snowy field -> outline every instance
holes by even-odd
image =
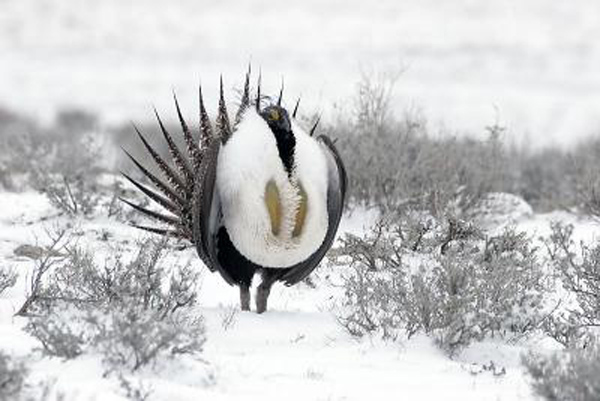
[[[129,378],[152,392],[151,400],[282,400],[441,400],[505,401],[534,399],[520,360],[521,354],[528,349],[542,351],[557,348],[553,341],[537,337],[513,345],[492,341],[474,344],[452,359],[442,353],[428,337],[418,336],[408,341],[388,342],[367,338],[360,340],[352,338],[336,321],[329,308],[340,297],[340,290],[331,284],[340,272],[331,266],[322,266],[314,276],[315,289],[304,284],[289,288],[275,285],[269,311],[263,315],[236,311],[238,304],[238,291],[225,284],[218,275],[209,273],[198,260],[193,250],[189,249],[172,254],[172,264],[192,261],[193,268],[203,272],[198,313],[204,315],[207,327],[207,341],[201,361],[185,357],[138,372]],[[26,357],[30,364],[29,391],[39,391],[43,383],[51,385],[51,396],[62,394],[65,400],[125,400],[123,392],[114,376],[104,377],[100,355],[87,354],[68,361],[43,357],[36,349],[40,345],[22,329],[26,319],[12,316],[25,299],[26,278],[34,265],[30,259],[15,256],[14,251],[19,245],[46,243],[46,229],[65,223],[42,195],[27,192],[19,194],[0,193],[0,265],[13,267],[21,274],[17,285],[0,296],[0,348],[11,355]],[[101,239],[106,231],[114,243],[125,244],[141,236],[139,231],[107,218],[78,221],[79,243],[91,247],[98,259],[107,245]],[[518,227],[533,235],[546,235],[552,220],[574,223],[576,238],[588,241],[600,235],[600,225],[562,212],[543,215],[531,215],[516,222]],[[374,221],[374,214],[358,211],[344,219],[341,232],[360,233]],[[490,361],[496,367],[490,371]]]
[[[362,71],[369,73],[400,72],[393,107],[398,112],[421,110],[434,127],[446,127],[446,131],[481,135],[484,127],[497,121],[509,127],[512,141],[531,147],[572,143],[583,136],[597,134],[600,122],[600,3],[595,0],[550,1],[542,0],[475,0],[339,1],[202,1],[188,0],[160,1],[2,0],[0,6],[0,104],[48,120],[58,108],[80,107],[98,112],[107,123],[149,119],[151,105],[171,111],[171,89],[176,89],[189,116],[195,116],[197,83],[202,79],[209,99],[214,99],[219,74],[223,72],[228,88],[238,86],[248,62],[262,69],[267,92],[275,93],[284,77],[290,104],[300,94],[307,110],[325,111],[325,119],[334,116],[333,104],[349,110],[348,102]]]
[[[0,0],[0,112],[4,107],[49,123],[57,111],[77,107],[100,115],[99,133],[113,124],[150,120],[154,104],[166,119],[175,117],[171,91],[176,90],[188,122],[197,120],[197,84],[202,81],[207,106],[215,112],[219,74],[223,74],[227,94],[233,99],[249,62],[263,77],[263,93],[276,94],[284,78],[288,105],[302,95],[302,112],[321,112],[326,120],[352,111],[352,98],[361,75],[398,77],[391,105],[395,113],[420,113],[435,132],[484,135],[486,126],[497,123],[508,127],[507,140],[526,147],[565,146],[600,132],[600,4],[597,0],[548,1],[542,0],[434,0],[328,1],[169,1]],[[201,275],[198,304],[193,308],[205,319],[207,341],[200,359],[185,355],[127,375],[129,381],[151,392],[150,401],[224,400],[459,400],[488,401],[536,400],[520,357],[530,349],[542,353],[559,348],[556,342],[540,334],[512,343],[488,340],[472,344],[453,357],[444,354],[431,338],[421,335],[395,342],[353,337],[338,323],[332,308],[343,296],[339,283],[344,268],[324,262],[307,282],[288,288],[276,284],[270,298],[269,311],[261,315],[239,311],[239,292],[203,266],[192,248],[174,250],[166,257],[170,267],[188,264]],[[19,275],[16,285],[0,294],[0,351],[27,361],[30,372],[26,390],[36,401],[127,400],[116,375],[106,375],[102,355],[89,352],[70,360],[43,356],[39,342],[24,330],[29,319],[13,316],[25,300],[35,261],[15,252],[22,245],[47,245],[47,230],[73,223],[78,243],[90,249],[99,265],[110,250],[107,244],[121,247],[130,255],[143,233],[113,218],[67,219],[40,194],[28,190],[18,193],[0,192],[0,267],[12,267]],[[533,238],[549,234],[552,220],[574,224],[576,241],[592,242],[600,239],[600,223],[565,212],[534,214],[530,208],[516,217],[515,225]],[[358,210],[344,217],[339,233],[363,234],[377,217],[372,211]],[[491,230],[507,216],[490,216]],[[46,398],[41,397],[44,387],[51,390]]]

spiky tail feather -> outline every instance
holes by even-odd
[[[134,125],[135,130],[144,147],[160,172],[161,177],[157,176],[125,150],[126,154],[154,187],[152,190],[123,172],[123,176],[149,198],[166,210],[169,214],[158,213],[124,199],[120,200],[144,215],[167,226],[166,228],[134,225],[138,228],[157,234],[186,239],[194,243],[193,215],[194,205],[199,205],[202,196],[196,187],[196,179],[202,174],[201,169],[202,162],[212,142],[219,139],[224,144],[231,136],[233,130],[229,121],[223,90],[223,81],[221,77],[219,105],[215,131],[214,132],[204,104],[201,87],[199,87],[199,109],[200,131],[199,139],[195,138],[188,125],[183,117],[177,97],[173,95],[175,106],[185,145],[185,152],[181,151],[164,125],[157,111],[154,111],[160,129],[167,144],[173,165],[171,166],[152,146],[138,128]],[[235,117],[233,128],[237,126],[242,119],[244,113],[250,106],[250,66],[245,77],[245,83],[240,105]]]

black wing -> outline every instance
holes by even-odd
[[[220,143],[219,141],[212,141],[209,146],[205,154],[198,173],[194,193],[194,198],[195,202],[192,222],[194,242],[198,254],[210,271],[218,271],[225,280],[232,285],[235,283],[230,274],[218,262],[216,240],[221,218],[221,211],[218,193],[216,189],[216,172]]]
[[[292,266],[289,271],[280,278],[288,287],[299,282],[305,278],[316,268],[332,245],[336,235],[343,212],[346,197],[347,187],[347,174],[342,160],[333,142],[329,137],[321,134],[318,138],[325,150],[328,160],[328,182],[327,199],[328,221],[328,230],[324,240],[318,250],[314,253],[305,261]]]

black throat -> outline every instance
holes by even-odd
[[[291,123],[287,111],[279,106],[268,106],[260,115],[265,119],[275,138],[280,158],[288,175],[291,176],[294,166],[294,159],[296,140],[291,128]]]

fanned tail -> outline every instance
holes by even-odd
[[[152,189],[122,172],[123,176],[155,203],[161,206],[167,213],[154,211],[125,199],[120,199],[125,203],[143,215],[168,227],[153,227],[138,225],[132,225],[140,229],[161,235],[185,239],[195,244],[197,240],[194,236],[193,219],[194,208],[201,204],[203,194],[198,191],[197,179],[202,176],[203,162],[212,143],[217,140],[225,144],[243,117],[244,112],[250,107],[250,66],[245,76],[244,87],[240,105],[234,120],[233,129],[230,123],[224,98],[222,77],[220,83],[220,95],[216,127],[214,131],[206,110],[202,94],[202,90],[199,85],[199,138],[194,136],[183,116],[177,97],[173,93],[173,98],[185,145],[185,151],[180,150],[172,136],[166,128],[156,109],[154,111],[159,127],[168,146],[171,163],[167,162],[156,150],[138,128],[134,125],[136,133],[160,174],[155,174],[125,150],[123,150],[133,163],[152,185]],[[216,158],[212,157],[212,163],[216,163]]]
[[[182,152],[176,144],[172,136],[165,127],[157,111],[154,110],[160,129],[168,147],[172,162],[172,166],[164,159],[148,141],[138,128],[133,126],[143,145],[161,174],[162,178],[154,174],[125,150],[126,154],[155,188],[151,189],[123,173],[123,176],[153,201],[166,210],[169,214],[159,213],[124,199],[122,201],[142,214],[159,223],[166,224],[169,228],[152,227],[136,225],[134,227],[150,232],[161,235],[184,239],[194,242],[192,222],[192,216],[194,200],[194,179],[201,167],[203,151],[203,145],[207,147],[212,137],[212,129],[201,100],[201,131],[200,142],[195,138],[183,117],[176,95],[174,94],[175,107],[182,131],[185,144],[186,152]]]

